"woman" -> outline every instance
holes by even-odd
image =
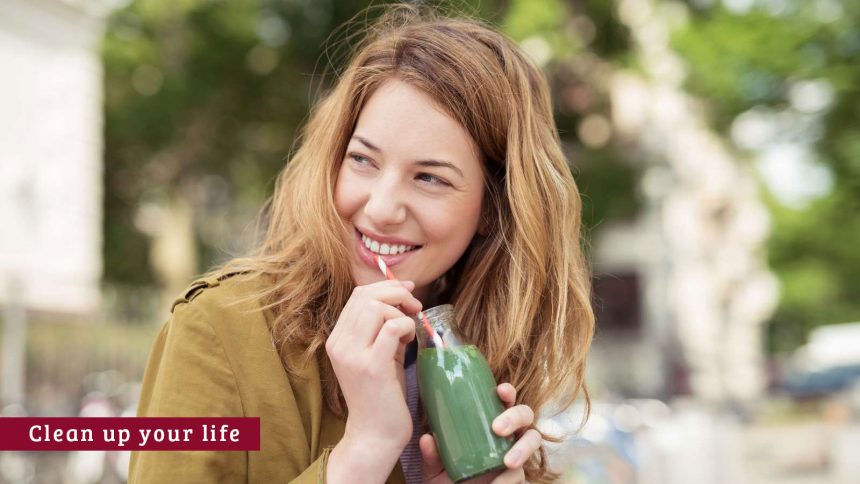
[[[498,382],[498,395],[508,408],[493,424],[493,432],[517,440],[505,458],[506,470],[484,477],[495,482],[551,482],[558,476],[548,471],[543,441],[559,441],[535,429],[535,411],[550,402],[564,410],[583,388],[585,361],[593,330],[588,271],[580,246],[580,199],[555,130],[547,81],[512,41],[478,21],[446,18],[413,6],[396,6],[389,9],[370,30],[336,85],[313,110],[297,151],[280,175],[268,212],[266,234],[256,255],[234,261],[209,277],[197,282],[174,304],[173,315],[158,336],[146,370],[139,416],[261,416],[261,451],[248,453],[182,452],[135,452],[130,469],[131,482],[190,481],[392,482],[450,482],[417,407],[414,384],[414,323],[409,316],[421,309],[450,301],[458,308],[459,330],[485,354]],[[372,254],[380,254],[402,282],[383,280]]]

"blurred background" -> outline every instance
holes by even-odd
[[[581,404],[557,416],[545,411],[540,426],[571,437],[550,449],[552,466],[570,483],[856,483],[860,468],[860,209],[860,3],[848,0],[490,0],[455,3],[500,27],[544,69],[553,87],[557,123],[583,197],[598,326],[588,376],[595,408],[580,433]],[[343,63],[349,29],[328,35],[370,2],[339,0],[3,0],[0,4],[0,214],[0,399],[4,416],[133,416],[143,367],[155,332],[168,316],[168,301],[199,273],[245,250],[253,239],[255,218],[319,89],[333,81],[320,73]],[[124,483],[127,453],[21,453],[0,454],[0,482]]]

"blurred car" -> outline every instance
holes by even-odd
[[[798,348],[791,356],[779,388],[795,398],[815,398],[845,391],[860,381],[860,322],[821,326],[812,331],[808,343]]]

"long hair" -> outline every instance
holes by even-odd
[[[594,318],[590,303],[590,272],[581,247],[581,200],[555,128],[548,82],[538,67],[507,37],[477,19],[444,16],[435,9],[410,5],[386,6],[382,15],[366,29],[332,89],[315,104],[293,154],[276,181],[275,192],[264,211],[266,226],[262,240],[253,255],[230,262],[221,271],[239,269],[271,278],[261,297],[273,313],[273,336],[287,371],[296,375],[295,357],[319,360],[325,402],[333,413],[344,419],[348,410],[323,347],[354,287],[347,262],[349,252],[342,238],[345,226],[336,211],[333,196],[338,169],[364,103],[384,81],[395,78],[422,90],[464,127],[480,148],[486,183],[481,234],[477,234],[461,258],[442,278],[440,300],[457,306],[460,332],[483,352],[498,382],[510,381],[517,390],[518,400],[539,412],[551,405],[560,412],[570,406],[582,390],[588,408],[588,394],[584,384],[586,357],[593,337]],[[559,475],[548,470],[544,446],[525,465],[526,478],[532,482],[554,482]],[[545,442],[561,442],[559,437],[542,433]]]

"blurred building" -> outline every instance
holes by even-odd
[[[664,397],[688,393],[707,403],[745,402],[760,396],[765,388],[764,325],[775,306],[778,294],[776,279],[766,268],[763,250],[770,226],[767,211],[759,199],[755,180],[741,159],[710,129],[700,105],[682,90],[684,68],[668,44],[671,12],[654,10],[647,0],[630,0],[622,19],[630,28],[643,72],[615,72],[611,77],[609,92],[612,103],[612,124],[618,140],[637,152],[637,160],[645,165],[638,187],[645,208],[634,222],[603,225],[596,233],[595,252],[598,331],[592,358],[600,381],[612,382],[612,388],[628,395]]]
[[[26,308],[56,312],[93,313],[99,304],[99,283],[101,275],[102,173],[102,72],[99,51],[103,30],[102,15],[90,9],[95,2],[48,0],[4,0],[0,5],[0,64],[4,73],[0,79],[0,228],[0,305],[20,301]]]
[[[103,32],[103,16],[91,9],[97,2],[88,3],[56,0],[4,0],[0,5],[0,65],[4,74],[0,77],[0,304],[3,324],[0,369],[0,405],[9,405],[4,411],[24,403],[28,313],[35,311],[65,314],[94,315],[100,305],[102,197],[102,75],[99,48]]]

